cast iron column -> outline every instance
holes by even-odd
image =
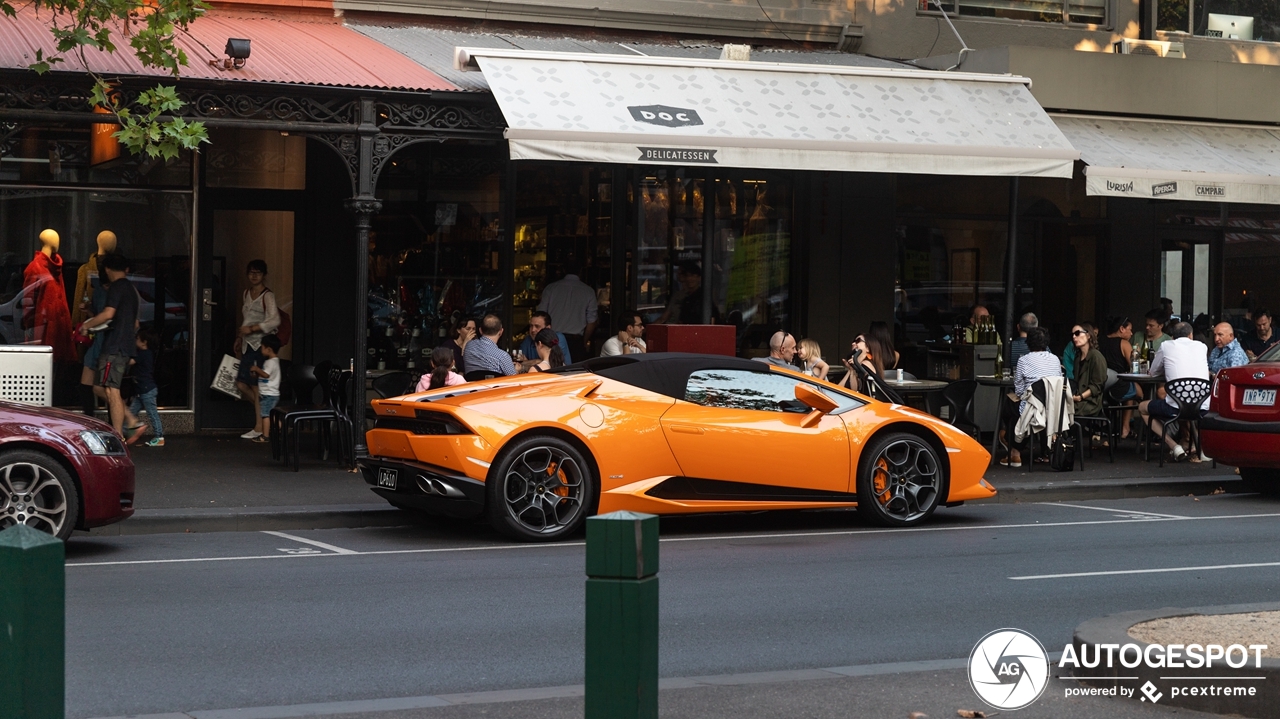
[[[347,209],[355,215],[356,233],[355,261],[356,275],[356,318],[354,329],[350,415],[353,428],[353,458],[366,457],[364,405],[367,350],[366,343],[369,235],[372,216],[381,210],[381,202],[374,196],[373,159],[374,139],[379,132],[376,122],[376,107],[373,98],[360,98],[360,121],[358,129],[358,168],[356,182],[356,195],[346,202]]]
[[[1017,271],[1018,211],[1019,180],[1016,176],[1010,178],[1007,261],[1006,276],[1005,314],[1003,332],[1004,338],[1005,366],[1013,370],[1008,363],[1011,353],[1011,339],[1017,311],[1016,304],[1017,298],[1016,283]]]

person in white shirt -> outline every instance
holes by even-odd
[[[645,353],[647,349],[646,343],[642,338],[644,327],[643,319],[635,313],[620,315],[618,333],[604,342],[601,349],[600,356],[613,356],[627,354]]]
[[[556,330],[564,335],[569,346],[569,355],[580,361],[590,357],[585,347],[596,327],[598,316],[598,306],[595,290],[581,280],[573,269],[569,267],[563,279],[548,284],[543,291],[537,310],[548,313],[555,318]]]
[[[277,354],[281,346],[280,339],[273,334],[262,336],[259,350],[264,359],[261,366],[250,367],[250,372],[258,378],[259,414],[255,431],[259,434],[252,441],[264,443],[269,441],[270,423],[270,415],[279,400],[282,375],[280,363]]]
[[[1204,343],[1191,339],[1193,332],[1191,325],[1185,322],[1176,322],[1169,332],[1173,339],[1162,343],[1151,362],[1149,372],[1153,376],[1163,374],[1166,382],[1184,378],[1210,379],[1207,359],[1209,350]],[[1145,421],[1149,418],[1149,425],[1156,435],[1162,434],[1163,423],[1177,419],[1180,406],[1171,395],[1142,402],[1138,407]],[[1188,459],[1189,455],[1172,435],[1165,439],[1176,463]],[[1209,400],[1207,396],[1199,410],[1202,416],[1208,411]]]

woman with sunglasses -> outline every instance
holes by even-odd
[[[1089,416],[1099,415],[1102,410],[1102,393],[1107,377],[1107,363],[1097,348],[1097,340],[1094,328],[1090,323],[1079,323],[1072,328],[1071,344],[1077,350],[1074,365],[1075,392],[1073,396],[1076,415]]]
[[[852,343],[851,357],[841,360],[847,370],[839,385],[871,396],[872,389],[867,382],[863,382],[853,364],[860,364],[868,373],[883,381],[884,377],[884,357],[893,358],[892,350],[886,347],[880,339],[874,336],[859,335]]]

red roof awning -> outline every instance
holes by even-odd
[[[189,65],[180,71],[183,78],[427,91],[460,89],[404,55],[344,26],[339,18],[294,14],[287,18],[214,9],[190,25],[190,37],[179,35],[176,43],[188,53]],[[55,53],[54,39],[48,29],[49,11],[37,13],[29,7],[19,10],[16,18],[0,17],[0,68],[23,69],[34,62],[37,48],[47,57]],[[142,67],[124,38],[116,37],[117,51],[113,54],[86,48],[85,54],[93,71],[106,76],[166,76],[160,69]],[[250,38],[252,54],[242,69],[224,70],[209,66],[209,59],[220,59],[228,38]],[[78,56],[69,53],[53,69],[60,72],[85,71]]]

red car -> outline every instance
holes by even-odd
[[[1251,489],[1268,494],[1280,494],[1280,400],[1280,345],[1276,345],[1249,364],[1219,371],[1214,385],[1208,414],[1199,422],[1204,452],[1221,463],[1239,467],[1241,476]]]
[[[109,425],[98,420],[56,409],[0,402],[0,529],[22,523],[65,539],[76,529],[89,529],[123,520],[133,513],[135,470],[122,442]]]

